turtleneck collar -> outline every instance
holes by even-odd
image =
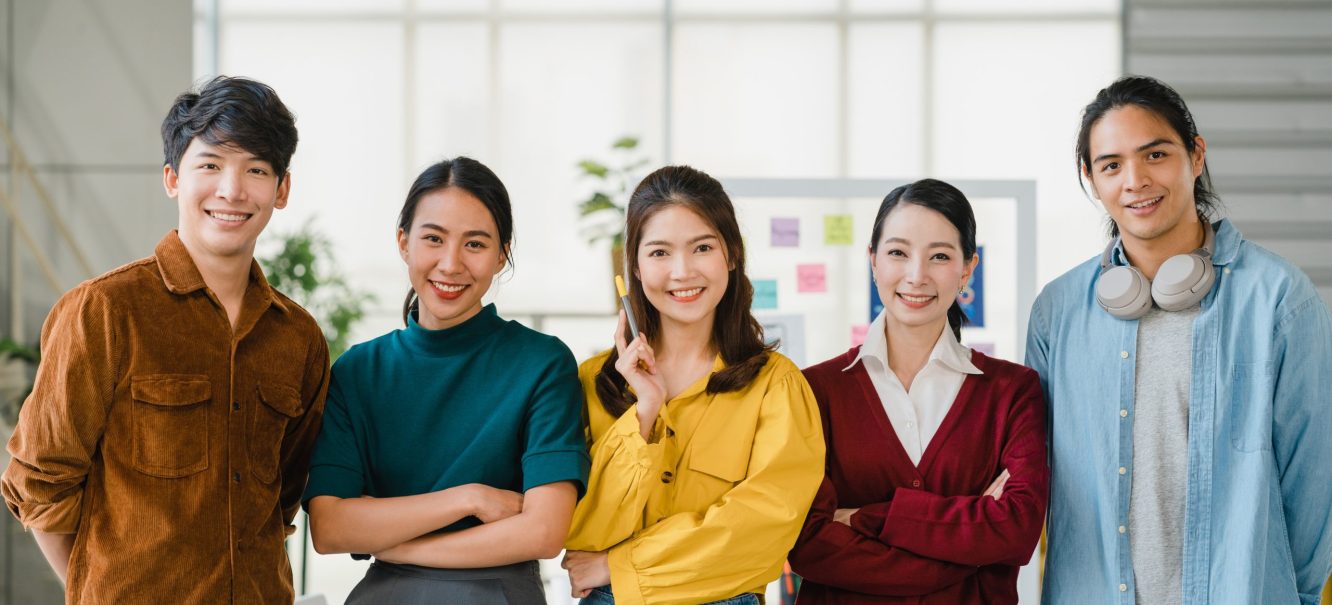
[[[488,304],[477,315],[458,325],[445,329],[433,330],[422,327],[417,321],[415,313],[409,314],[407,327],[400,331],[404,343],[414,350],[432,356],[445,356],[471,353],[477,345],[494,335],[505,322],[498,315],[494,304]]]

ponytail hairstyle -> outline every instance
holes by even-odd
[[[961,191],[946,182],[928,178],[895,188],[883,200],[878,210],[873,226],[872,237],[869,247],[871,255],[876,253],[882,233],[883,225],[889,214],[902,203],[914,204],[937,212],[945,217],[959,232],[963,261],[970,262],[977,252],[976,237],[976,222],[970,202]],[[948,323],[957,339],[961,341],[961,329],[969,320],[955,298],[947,313]]]
[[[650,340],[659,336],[662,324],[659,311],[646,298],[638,272],[638,251],[646,223],[658,212],[671,207],[682,207],[696,214],[719,234],[729,267],[727,288],[715,309],[711,343],[718,349],[726,368],[711,374],[705,391],[712,394],[736,391],[748,386],[766,363],[776,344],[765,344],[761,325],[750,312],[753,296],[753,287],[745,272],[745,251],[733,205],[720,182],[703,172],[687,166],[668,166],[650,173],[634,190],[627,207],[625,240],[626,274],[630,304],[643,336]],[[636,400],[623,377],[614,367],[619,353],[613,349],[595,378],[596,393],[606,411],[613,417],[620,417]]]
[[[1086,175],[1091,175],[1090,131],[1110,111],[1132,105],[1152,113],[1165,121],[1180,138],[1185,149],[1190,156],[1195,152],[1199,133],[1193,116],[1179,93],[1162,81],[1146,76],[1124,76],[1098,92],[1094,100],[1084,108],[1076,141],[1075,152],[1079,182],[1086,194]],[[1212,222],[1221,213],[1221,200],[1213,190],[1209,172],[1204,160],[1203,170],[1194,182],[1193,193],[1196,212],[1201,222]],[[1118,224],[1107,218],[1107,231],[1111,238],[1119,236]]]
[[[461,156],[441,161],[426,168],[412,184],[398,218],[398,229],[405,233],[410,232],[419,202],[427,195],[451,187],[456,187],[470,194],[482,203],[489,212],[497,227],[500,248],[505,262],[509,267],[513,266],[511,251],[513,235],[513,214],[507,190],[500,179],[485,165],[468,157]],[[404,301],[402,314],[404,325],[408,325],[408,318],[418,310],[417,292],[412,287],[408,292]]]

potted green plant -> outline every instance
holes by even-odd
[[[583,222],[582,232],[591,246],[605,240],[610,243],[612,274],[624,275],[624,248],[623,235],[626,209],[631,189],[639,178],[639,173],[650,161],[638,150],[639,138],[632,136],[623,136],[611,144],[611,159],[605,162],[589,159],[582,160],[577,164],[584,178],[594,182],[593,191],[588,198],[578,204],[579,215]]]
[[[40,352],[37,348],[23,345],[8,337],[0,338],[0,422],[10,427],[16,423],[19,410],[32,388],[37,364],[40,358]]]
[[[270,284],[303,306],[313,315],[323,331],[328,343],[330,359],[335,359],[348,348],[351,328],[364,316],[366,307],[374,298],[368,293],[350,286],[336,269],[333,244],[308,221],[297,230],[278,234],[279,242],[273,254],[258,259]]]

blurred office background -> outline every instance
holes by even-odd
[[[1072,151],[1080,109],[1120,73],[1152,74],[1176,86],[1188,101],[1209,144],[1209,164],[1227,213],[1246,235],[1297,262],[1332,302],[1332,3],[1325,0],[258,0],[0,0],[0,259],[0,335],[22,345],[35,345],[43,317],[59,294],[84,279],[145,255],[176,220],[175,205],[162,193],[159,124],[173,96],[212,74],[246,75],[273,85],[299,120],[290,207],[275,215],[258,253],[273,254],[282,238],[307,224],[330,239],[337,269],[348,283],[374,296],[348,339],[362,341],[400,326],[400,302],[409,285],[393,241],[396,216],[410,182],[422,168],[444,157],[467,154],[489,164],[507,184],[516,210],[515,269],[491,290],[501,313],[562,337],[581,359],[608,345],[613,320],[608,244],[590,245],[576,207],[596,185],[577,166],[583,159],[611,159],[611,142],[632,135],[649,167],[684,162],[759,192],[797,178],[808,184],[907,181],[930,176],[972,184],[989,262],[990,327],[968,331],[966,339],[1020,361],[1024,302],[1047,282],[1105,246],[1103,212],[1079,188]],[[862,255],[877,199],[836,193],[783,196],[756,193],[736,198],[758,277],[778,280],[781,314],[803,316],[805,364],[846,349],[855,326],[866,323],[868,287]],[[60,603],[60,589],[23,529],[4,514],[0,603]],[[341,602],[365,565],[302,550],[299,532],[291,545],[298,589]],[[1022,227],[1014,201],[992,191],[1005,183],[1019,183],[1034,207],[1026,266],[1014,241]],[[768,220],[776,215],[799,218],[802,242],[796,250],[772,247]],[[790,267],[813,258],[824,266],[826,293],[799,293]],[[821,219],[828,214],[853,216],[852,246],[826,247]],[[567,579],[547,564],[550,602],[567,603]],[[1037,602],[1035,565],[1022,580],[1023,602]]]

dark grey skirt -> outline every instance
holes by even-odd
[[[381,604],[408,605],[545,605],[546,600],[537,562],[532,561],[497,567],[473,569],[441,569],[411,565],[386,563],[376,560],[348,597],[346,605],[377,605]]]

